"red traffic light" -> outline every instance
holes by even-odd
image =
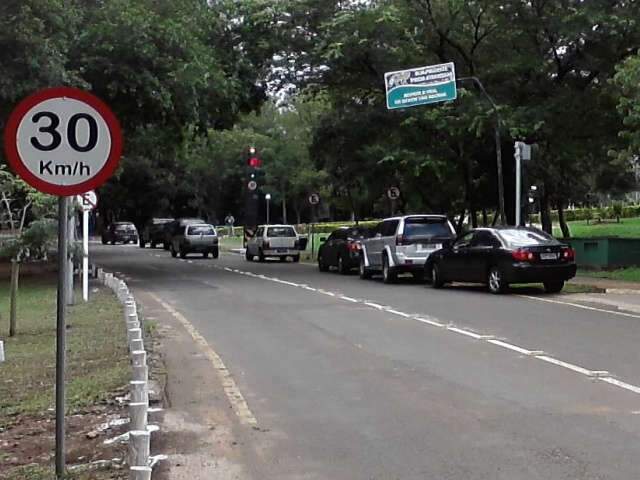
[[[262,166],[262,162],[260,158],[253,156],[255,157],[250,157],[248,161],[248,165],[253,168],[259,168]]]

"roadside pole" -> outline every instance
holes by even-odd
[[[88,289],[89,276],[89,210],[83,209],[83,260],[82,270],[83,280],[83,300],[88,303],[89,297],[89,287]]]
[[[67,245],[68,253],[65,257],[67,258],[67,263],[66,274],[67,278],[65,284],[65,298],[66,304],[70,306],[74,305],[74,272],[75,268],[74,261],[74,251],[69,249],[69,244],[75,240],[75,234],[76,214],[73,208],[69,208],[71,202],[67,202]]]
[[[315,244],[315,231],[314,224],[317,220],[317,206],[320,202],[320,197],[319,193],[311,193],[308,198],[308,201],[311,206],[311,219],[310,230],[309,237],[310,235],[311,253],[311,259],[313,262],[315,255],[315,250],[314,252]]]
[[[57,306],[56,362],[56,385],[55,389],[56,405],[56,449],[55,454],[56,476],[59,479],[63,478],[65,466],[65,394],[66,324],[65,317],[67,300],[66,296],[68,277],[67,273],[68,265],[67,259],[68,255],[68,199],[64,196],[60,196],[58,203],[58,271]]]
[[[515,182],[515,186],[516,190],[515,195],[515,225],[520,227],[521,223],[521,185],[522,181],[521,166],[521,154],[517,144],[516,146],[514,155],[515,159],[515,173],[516,177]]]

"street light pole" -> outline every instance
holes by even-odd
[[[270,223],[270,204],[271,196],[268,192],[265,196],[266,202],[266,222],[268,226]]]
[[[498,108],[491,96],[489,96],[482,83],[479,78],[475,76],[463,77],[455,79],[458,81],[472,80],[479,88],[492,107],[496,120],[494,131],[494,136],[496,152],[496,156],[498,184],[498,193],[499,211],[501,223],[506,226],[506,219],[504,195],[504,190],[502,164],[501,136],[500,131],[501,123],[501,119]]]

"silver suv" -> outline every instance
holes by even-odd
[[[381,272],[385,283],[391,283],[395,282],[399,273],[410,273],[418,280],[422,280],[424,276],[424,265],[429,255],[455,239],[455,230],[445,215],[409,215],[405,216],[386,219],[381,222],[371,231],[370,238],[362,240],[362,250],[359,270],[361,279],[369,279],[374,273]]]
[[[306,249],[307,239],[300,237],[293,226],[289,225],[269,225],[265,226],[259,226],[254,237],[248,240],[245,257],[247,261],[252,261],[257,256],[261,263],[268,257],[274,257],[283,262],[290,256],[294,262],[300,261],[300,252]]]
[[[179,254],[181,258],[185,258],[189,253],[201,253],[205,259],[210,253],[214,259],[219,257],[219,246],[217,233],[214,227],[210,224],[198,223],[194,223],[179,228],[172,237],[172,241],[170,247],[171,253],[174,258]]]

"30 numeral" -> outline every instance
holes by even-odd
[[[98,126],[96,121],[92,116],[85,113],[79,113],[72,116],[69,120],[67,127],[67,140],[69,145],[78,152],[84,153],[93,150],[97,144],[98,140]],[[44,144],[36,137],[31,137],[30,141],[33,147],[42,151],[52,151],[59,147],[62,142],[62,136],[58,130],[60,124],[60,120],[59,116],[52,112],[45,111],[36,113],[32,118],[32,122],[37,125],[43,120],[49,120],[48,124],[39,126],[38,132],[50,135],[50,143]],[[79,145],[77,133],[78,124],[82,121],[86,122],[88,127],[89,133],[88,139],[85,145]]]

